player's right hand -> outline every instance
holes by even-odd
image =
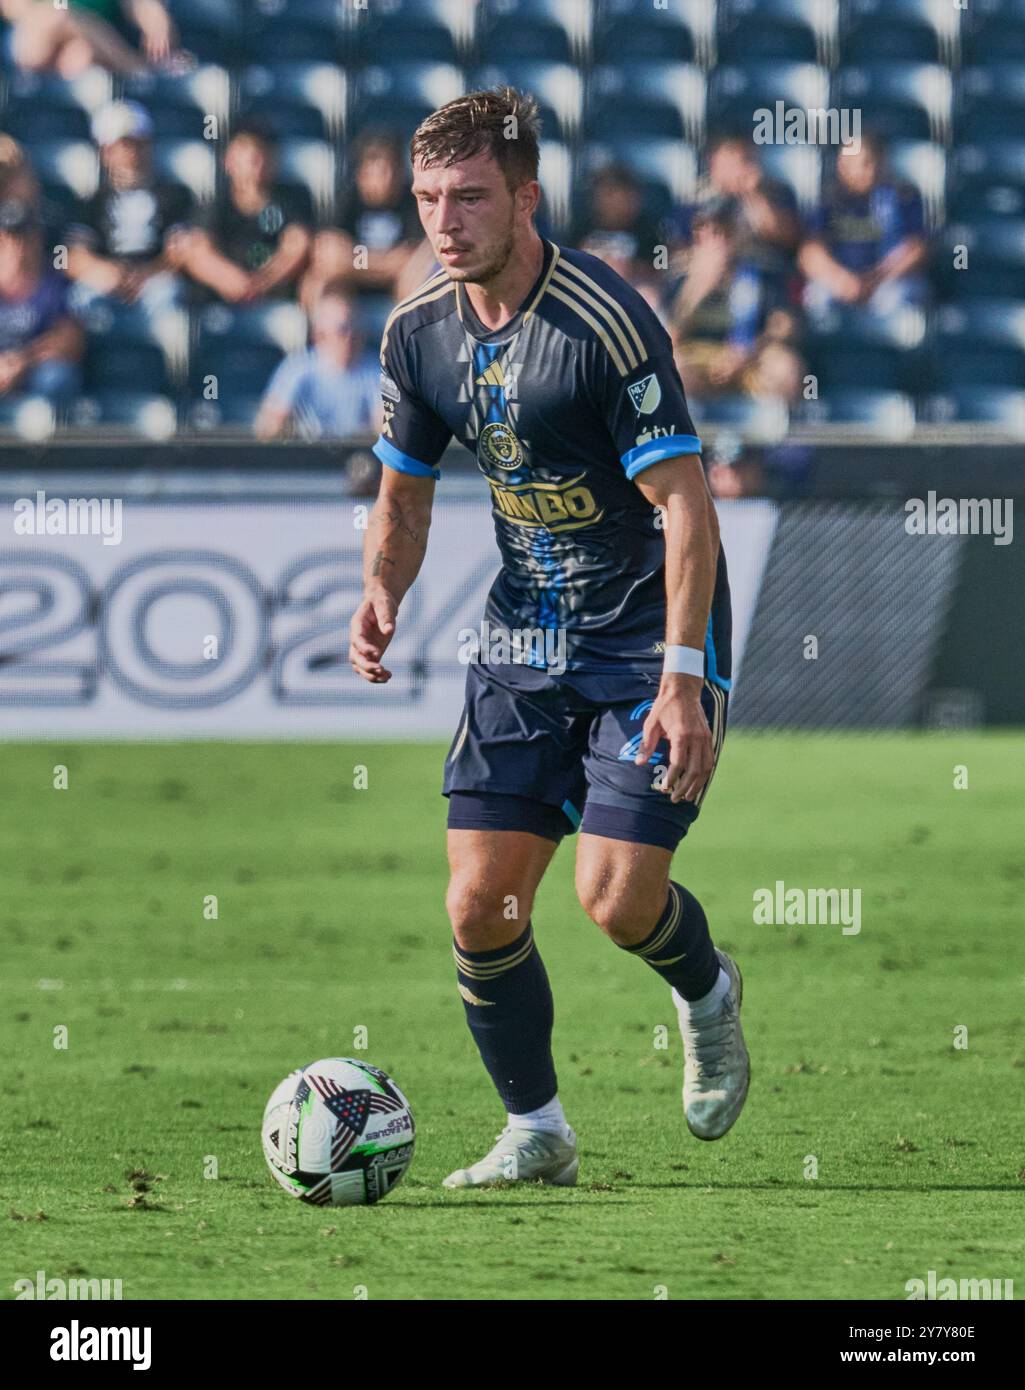
[[[379,591],[364,598],[352,617],[350,628],[349,661],[358,674],[371,683],[384,683],[391,678],[392,673],[381,665],[381,658],[394,634],[397,609],[394,599],[384,591]]]

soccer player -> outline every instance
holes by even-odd
[[[509,659],[469,664],[464,710],[445,765],[450,882],[447,896],[459,988],[471,1032],[508,1116],[491,1152],[445,1179],[445,1187],[477,1187],[510,1180],[573,1184],[578,1166],[576,1139],[560,1104],[551,1047],[554,1004],[530,919],[536,889],[564,834],[579,830],[575,883],[583,909],[616,944],[660,975],[673,992],[685,1050],[683,1104],[687,1125],[701,1139],[718,1139],[735,1123],[746,1098],[750,1070],[740,1022],[741,974],[732,959],[714,947],[697,897],[669,877],[674,850],[699,812],[723,742],[730,677],[730,603],[718,526],[668,336],[642,297],[598,258],[542,239],[532,221],[539,201],[537,107],[533,99],[505,86],[452,100],[421,123],[412,140],[413,194],[441,270],[393,310],[380,349],[384,425],[374,450],[385,468],[365,545],[364,596],[351,621],[350,663],[371,684],[391,678],[382,660],[396,629],[399,608],[424,559],[439,459],[453,436],[472,452],[489,485],[502,564],[485,609],[489,635],[504,631]]]

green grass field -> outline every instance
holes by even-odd
[[[809,1298],[903,1299],[909,1278],[1011,1278],[1025,1294],[1025,1143],[1020,1132],[1025,1059],[1020,768],[1025,741],[1018,735],[760,736],[732,734],[703,817],[676,857],[673,874],[702,898],[718,943],[735,953],[745,972],[745,1025],[754,1068],[750,1100],[733,1133],[710,1145],[689,1136],[680,1109],[681,1047],[666,987],[591,926],[572,895],[572,839],[559,850],[533,915],[556,998],[556,1054],[562,1099],[581,1140],[580,1186],[446,1193],[440,1179],[488,1148],[503,1119],[462,1019],[443,904],[445,880],[442,745],[7,745],[0,807],[3,1093],[0,1292],[11,1299],[18,1277],[121,1278],[125,1298],[275,1298],[498,1299]],[[313,1209],[289,1200],[267,1174],[258,1139],[263,1102],[286,1071],[320,1056],[348,1054],[359,1027],[369,1032],[365,1057],[395,1074],[418,1116],[417,1156],[401,1186],[375,1209]],[[780,878],[790,887],[860,887],[862,930],[754,925],[751,895]],[[68,765],[69,789],[52,789],[56,763]],[[354,765],[369,768],[369,789],[353,790]],[[967,765],[969,788],[954,790],[954,764]],[[217,895],[218,919],[204,918],[204,897]]]

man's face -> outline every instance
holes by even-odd
[[[312,325],[312,337],[317,349],[333,360],[343,362],[351,360],[357,345],[357,337],[353,306],[347,301],[329,294],[321,299],[314,309]]]
[[[5,229],[0,231],[0,286],[15,276],[22,273],[32,260],[33,240],[32,234],[27,230],[16,231]]]
[[[748,184],[758,178],[758,169],[752,155],[743,142],[730,140],[722,143],[712,153],[709,163],[709,175],[714,186],[724,193],[731,195],[737,195],[745,191]]]
[[[598,182],[594,190],[593,201],[594,211],[601,227],[611,230],[628,230],[632,228],[640,211],[640,196],[635,187],[615,179]]]
[[[149,166],[150,147],[148,140],[129,137],[122,137],[103,148],[102,155],[103,161],[110,177],[123,185],[137,182],[144,178]]]
[[[435,255],[452,280],[471,283],[486,282],[501,272],[508,261],[518,237],[529,229],[530,219],[538,200],[540,189],[536,181],[523,184],[512,193],[499,166],[487,151],[448,167],[423,168],[419,160],[414,163],[412,192],[418,204],[422,225]]]
[[[868,145],[864,144],[858,152],[844,152],[836,160],[837,174],[842,184],[852,192],[858,195],[863,195],[871,191],[875,185],[879,174],[879,158]]]
[[[357,168],[356,182],[359,193],[364,202],[372,206],[381,206],[389,204],[396,194],[399,181],[399,170],[391,150],[384,146],[373,146],[366,151]]]
[[[268,182],[271,176],[272,163],[270,151],[263,141],[246,135],[240,135],[230,143],[225,154],[225,169],[229,179],[247,183],[262,184]]]

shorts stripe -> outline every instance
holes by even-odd
[[[702,788],[695,798],[694,805],[700,807],[715,774],[724,739],[726,718],[726,692],[720,687],[707,679],[704,686],[710,694],[713,704],[712,736],[713,744],[712,768]]]

